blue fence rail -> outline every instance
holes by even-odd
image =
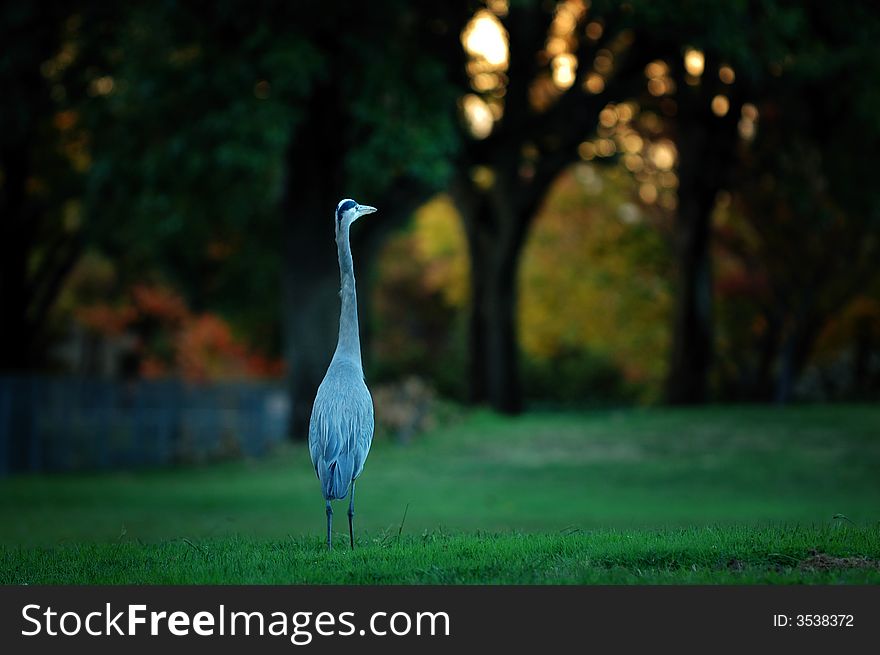
[[[50,471],[155,466],[239,456],[261,456],[285,438],[289,414],[287,396],[280,385],[261,383],[220,383],[197,385],[176,381],[138,381],[126,382],[79,378],[19,377],[0,377],[0,475],[18,471]]]

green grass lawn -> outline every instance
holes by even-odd
[[[880,582],[880,408],[867,405],[784,408],[762,407],[604,411],[585,413],[535,413],[511,420],[480,412],[426,435],[406,447],[376,442],[357,492],[358,551],[348,552],[345,504],[337,504],[336,550],[329,555],[322,546],[324,506],[305,447],[292,447],[270,459],[159,471],[17,477],[0,481],[0,582],[7,583],[285,583],[289,582],[378,583],[523,583]]]

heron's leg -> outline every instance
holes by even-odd
[[[327,527],[327,540],[328,550],[332,550],[332,520],[333,512],[330,500],[327,500],[326,503]]]
[[[348,512],[350,532],[350,540],[352,551],[354,548],[353,526],[354,508],[354,494],[355,484],[352,480],[350,495],[350,500]]]

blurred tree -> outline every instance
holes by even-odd
[[[556,181],[531,230],[521,263],[518,321],[526,369],[532,379],[524,379],[523,385],[527,398],[583,404],[599,402],[656,401],[660,399],[671,330],[667,320],[670,313],[670,260],[666,214],[651,207],[637,207],[639,185],[622,166],[599,166],[592,162],[574,165]]]
[[[5,97],[0,105],[0,234],[0,301],[3,305],[0,320],[0,370],[18,371],[45,364],[50,312],[65,279],[79,257],[84,247],[80,199],[89,162],[86,136],[73,109],[84,89],[67,89],[58,78],[89,63],[78,55],[84,44],[74,16],[81,3],[51,2],[35,3],[4,3],[0,9],[0,86]]]
[[[677,152],[679,289],[669,399],[685,402],[704,400],[712,347],[710,217],[719,191],[727,186],[750,119],[745,108],[790,105],[804,87],[778,81],[855,79],[861,112],[877,116],[874,79],[856,72],[852,61],[876,61],[873,14],[864,2],[844,8],[766,0],[752,3],[592,2],[488,2],[483,9],[464,1],[414,6],[401,0],[298,6],[271,0],[246,3],[226,0],[207,8],[173,2],[114,6],[86,2],[3,8],[3,83],[15,92],[3,106],[2,168],[3,256],[0,283],[4,299],[2,367],[27,367],[42,351],[47,316],[62,282],[86,244],[100,245],[132,280],[152,266],[164,269],[198,312],[209,306],[233,313],[268,342],[283,341],[291,381],[295,434],[304,435],[312,397],[335,341],[338,274],[331,235],[332,209],[341,196],[355,196],[383,211],[355,233],[358,268],[391,226],[431,193],[447,184],[467,229],[472,281],[469,335],[471,398],[508,412],[519,409],[516,324],[516,271],[527,231],[551,184],[571,161],[600,145],[614,155],[616,141],[605,136],[587,145],[609,104],[642,94]],[[835,159],[826,169],[835,186],[832,202],[848,216],[873,204],[848,179]],[[824,151],[829,132],[817,133],[810,123],[803,152]],[[276,323],[279,291],[283,298],[283,337],[265,326]],[[759,164],[784,174],[785,163],[770,158]],[[663,74],[648,73],[659,62]]]
[[[363,221],[353,233],[353,255],[361,279],[368,277],[366,263],[390,228],[408,217],[430,194],[442,188],[450,172],[449,160],[457,145],[453,110],[456,94],[437,51],[465,13],[465,3],[442,3],[418,6],[397,0],[369,3],[355,3],[316,7],[309,21],[315,42],[322,44],[326,53],[320,74],[305,105],[305,116],[285,152],[284,215],[284,355],[289,368],[293,402],[293,431],[297,435],[305,436],[315,391],[322,378],[336,342],[338,314],[338,267],[333,237],[333,211],[340,198],[351,197],[378,207],[379,215]],[[369,330],[367,292],[358,296],[362,327]]]
[[[113,81],[108,93],[96,95],[83,107],[82,113],[92,134],[93,161],[87,204],[90,216],[99,223],[114,226],[94,239],[121,269],[123,288],[158,267],[197,309],[214,308],[235,319],[267,352],[279,352],[278,324],[280,285],[280,225],[278,209],[283,190],[283,153],[304,113],[301,109],[321,64],[321,54],[296,22],[293,8],[265,3],[243,12],[240,2],[220,2],[207,11],[198,6],[169,3],[131,6],[120,24],[100,44],[114,54],[107,68],[90,74]],[[101,16],[88,16],[83,19],[95,24]]]
[[[741,142],[741,117],[743,104],[760,97],[775,78],[770,72],[787,59],[804,33],[802,9],[792,4],[772,0],[751,3],[681,3],[648,2],[636,4],[639,29],[651,32],[662,45],[656,51],[662,54],[644,70],[649,82],[643,104],[662,118],[662,130],[675,146],[678,182],[678,195],[673,244],[677,264],[673,338],[666,395],[671,403],[703,403],[709,396],[709,375],[713,360],[713,289],[711,252],[712,216],[718,193],[730,186]]]
[[[797,385],[798,397],[804,396],[808,399],[862,401],[877,400],[880,396],[880,348],[877,341],[880,336],[880,279],[875,279],[873,286],[867,288],[843,309],[826,322],[814,345],[809,368],[805,370]]]
[[[472,400],[486,400],[500,410],[515,411],[519,405],[513,314],[515,275],[519,253],[530,222],[550,183],[574,157],[578,143],[593,131],[607,103],[641,93],[648,77],[644,104],[662,117],[662,130],[676,147],[678,197],[674,245],[677,262],[677,296],[667,398],[675,403],[706,401],[713,348],[712,283],[710,251],[711,217],[719,192],[730,186],[742,141],[754,135],[754,103],[773,94],[780,77],[792,74],[792,63],[812,52],[836,48],[841,36],[823,27],[831,20],[844,35],[871,10],[862,2],[845,9],[830,9],[818,2],[799,5],[773,0],[750,3],[681,3],[675,2],[585,3],[573,0],[550,4],[487,2],[488,10],[479,11],[463,32],[467,76],[460,84],[472,92],[461,99],[471,136],[458,160],[452,190],[468,230],[473,283],[470,347]],[[873,56],[860,37],[844,56]],[[871,18],[855,28],[869,34],[874,25]],[[608,150],[599,155],[614,154],[614,143],[605,139]]]
[[[609,102],[629,98],[645,86],[642,72],[652,43],[648,37],[634,42],[629,19],[633,5],[597,1],[587,9],[586,3],[576,0],[557,2],[491,2],[474,16],[461,35],[465,50],[450,45],[449,60],[460,57],[460,86],[468,91],[461,101],[467,129],[465,145],[457,160],[450,192],[466,225],[471,265],[471,308],[469,332],[469,376],[471,402],[487,402],[498,411],[517,412],[522,404],[517,362],[516,287],[518,263],[528,230],[554,179],[578,157],[578,146],[595,128],[600,112]]]
[[[426,377],[437,391],[448,397],[465,401],[468,386],[462,374],[464,369],[464,333],[468,292],[467,247],[461,219],[447,194],[440,194],[417,210],[408,226],[386,241],[377,260],[374,298],[371,379],[392,381],[414,375]]]
[[[880,220],[871,154],[880,146],[880,101],[876,82],[880,77],[880,48],[875,35],[880,32],[880,15],[864,2],[841,5],[810,4],[805,32],[813,37],[803,42],[764,93],[761,105],[749,109],[754,116],[761,115],[755,143],[743,152],[742,166],[734,180],[734,203],[726,213],[721,245],[740,262],[727,278],[728,296],[733,295],[739,312],[751,317],[753,349],[741,348],[727,372],[735,371],[739,384],[727,379],[741,397],[787,401],[813,350],[814,344],[832,318],[877,282],[880,251]],[[741,346],[748,332],[731,324],[727,334]],[[730,289],[730,275],[738,276],[742,283]]]
[[[90,113],[101,143],[96,143],[91,192],[93,211],[108,216],[126,216],[126,223],[109,235],[104,245],[137,269],[158,259],[196,307],[213,306],[237,313],[257,335],[283,311],[282,345],[291,387],[293,435],[305,436],[312,400],[335,344],[339,278],[333,236],[333,210],[341,197],[352,196],[379,207],[381,214],[360,226],[353,246],[360,271],[364,258],[395,218],[405,217],[417,203],[443,184],[455,140],[452,89],[444,80],[445,69],[432,56],[432,35],[446,29],[431,13],[398,0],[303,6],[280,2],[220,2],[209,9],[171,3],[135,9],[108,47],[117,54],[112,72],[104,73],[117,83]],[[417,28],[423,23],[432,27],[427,34]]]
[[[209,6],[171,2],[109,6],[102,3],[44,4],[38,8],[4,7],[3,28],[8,38],[2,75],[16,102],[4,105],[6,124],[15,127],[4,135],[4,218],[10,257],[3,258],[4,309],[13,320],[4,321],[4,365],[33,366],[27,354],[43,352],[30,343],[83,243],[102,249],[114,262],[123,288],[154,268],[162,270],[195,308],[217,307],[269,341],[280,309],[277,298],[284,287],[284,350],[290,370],[296,433],[304,436],[311,400],[334,346],[338,276],[332,226],[333,209],[341,197],[354,196],[381,207],[382,214],[359,230],[355,256],[360,260],[395,215],[406,216],[415,204],[443,185],[455,143],[455,95],[431,44],[465,19],[447,22],[453,10],[466,14],[465,3],[419,8],[398,0],[306,6],[268,0],[255,3],[227,0]],[[62,170],[49,181],[32,174],[53,172],[52,165]],[[38,212],[45,229],[27,217]]]
[[[524,245],[518,283],[517,326],[523,371],[523,391],[526,401],[582,405],[601,402],[657,401],[661,396],[670,333],[668,216],[660,207],[637,207],[640,185],[622,166],[604,166],[583,162],[571,167],[555,181]],[[414,373],[426,376],[445,395],[465,399],[468,389],[463,362],[468,296],[467,245],[459,214],[445,194],[422,206],[409,227],[388,240],[381,254],[375,290],[372,378],[398,378]],[[625,106],[618,106],[620,116],[627,116]]]

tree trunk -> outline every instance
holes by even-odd
[[[759,350],[760,354],[753,384],[743,390],[748,400],[764,402],[771,402],[773,395],[773,364],[776,359],[780,345],[781,319],[774,315],[774,311],[769,311],[764,314],[767,326],[761,340]]]
[[[41,27],[32,23],[33,33],[21,37],[28,43],[27,59],[17,62],[2,75],[4,87],[11,90],[9,111],[2,115],[13,118],[0,145],[0,301],[0,370],[17,372],[39,368],[47,364],[48,318],[66,279],[79,257],[82,247],[80,235],[70,232],[59,224],[57,211],[63,200],[77,197],[81,192],[78,176],[65,168],[68,164],[65,160],[40,157],[38,153],[55,153],[59,147],[52,130],[47,128],[56,109],[49,95],[49,87],[40,71],[40,63],[57,52],[56,29],[58,16],[52,14]],[[49,182],[53,192],[49,199],[27,192],[28,180],[49,174]]]
[[[496,261],[489,272],[486,320],[485,326],[487,353],[486,371],[488,376],[488,399],[491,406],[502,413],[513,414],[522,411],[522,397],[519,377],[518,354],[518,342],[516,324],[517,289],[516,280],[516,265],[519,253],[508,248],[496,254],[500,261]]]
[[[291,416],[290,437],[296,440],[306,440],[313,399],[330,361],[338,334],[339,302],[339,273],[334,240],[334,210],[341,185],[340,134],[338,112],[333,109],[339,106],[331,87],[327,86],[314,93],[303,124],[299,126],[286,157],[286,178],[282,203],[284,230],[282,275],[283,305],[283,351],[286,364]]]
[[[22,371],[34,366],[33,340],[39,333],[42,326],[33,326],[29,319],[30,299],[28,291],[31,282],[28,278],[28,257],[33,247],[33,226],[36,218],[28,215],[29,211],[25,190],[26,181],[29,175],[29,155],[26,142],[3,149],[0,155],[0,166],[5,177],[0,198],[0,299],[2,306],[0,317],[0,371]]]
[[[729,112],[723,117],[714,116],[709,109],[709,102],[699,90],[692,90],[693,95],[682,98],[679,107],[680,132],[675,136],[679,157],[679,208],[675,228],[675,255],[677,262],[677,294],[674,312],[672,353],[667,386],[667,401],[673,404],[695,404],[707,402],[709,395],[709,374],[713,357],[713,285],[711,255],[711,218],[717,193],[728,183],[730,172],[734,164],[738,137],[737,124],[741,103],[732,98]]]
[[[668,401],[674,404],[701,403],[707,401],[708,375],[712,359],[712,274],[709,248],[710,244],[711,214],[714,198],[695,189],[681,189],[675,251],[678,268],[677,294],[674,317],[672,359],[668,385]],[[686,165],[682,160],[682,181],[686,174]]]
[[[488,360],[487,351],[489,299],[492,293],[489,282],[490,259],[493,253],[492,245],[485,232],[477,227],[484,219],[470,218],[464,220],[469,250],[471,295],[468,320],[467,369],[468,377],[467,394],[468,402],[472,404],[480,404],[489,402]],[[475,210],[483,212],[488,211],[484,204]]]
[[[863,315],[856,319],[854,333],[853,356],[853,389],[855,397],[859,399],[868,399],[871,388],[871,369],[870,365],[872,354],[874,350],[874,337],[873,322],[869,316]]]
[[[469,401],[473,403],[487,403],[498,412],[512,414],[520,412],[523,404],[519,379],[516,313],[517,301],[517,267],[531,213],[526,217],[514,214],[509,207],[498,201],[504,194],[487,192],[462,175],[453,186],[453,196],[465,223],[469,249],[471,286],[468,353]]]

